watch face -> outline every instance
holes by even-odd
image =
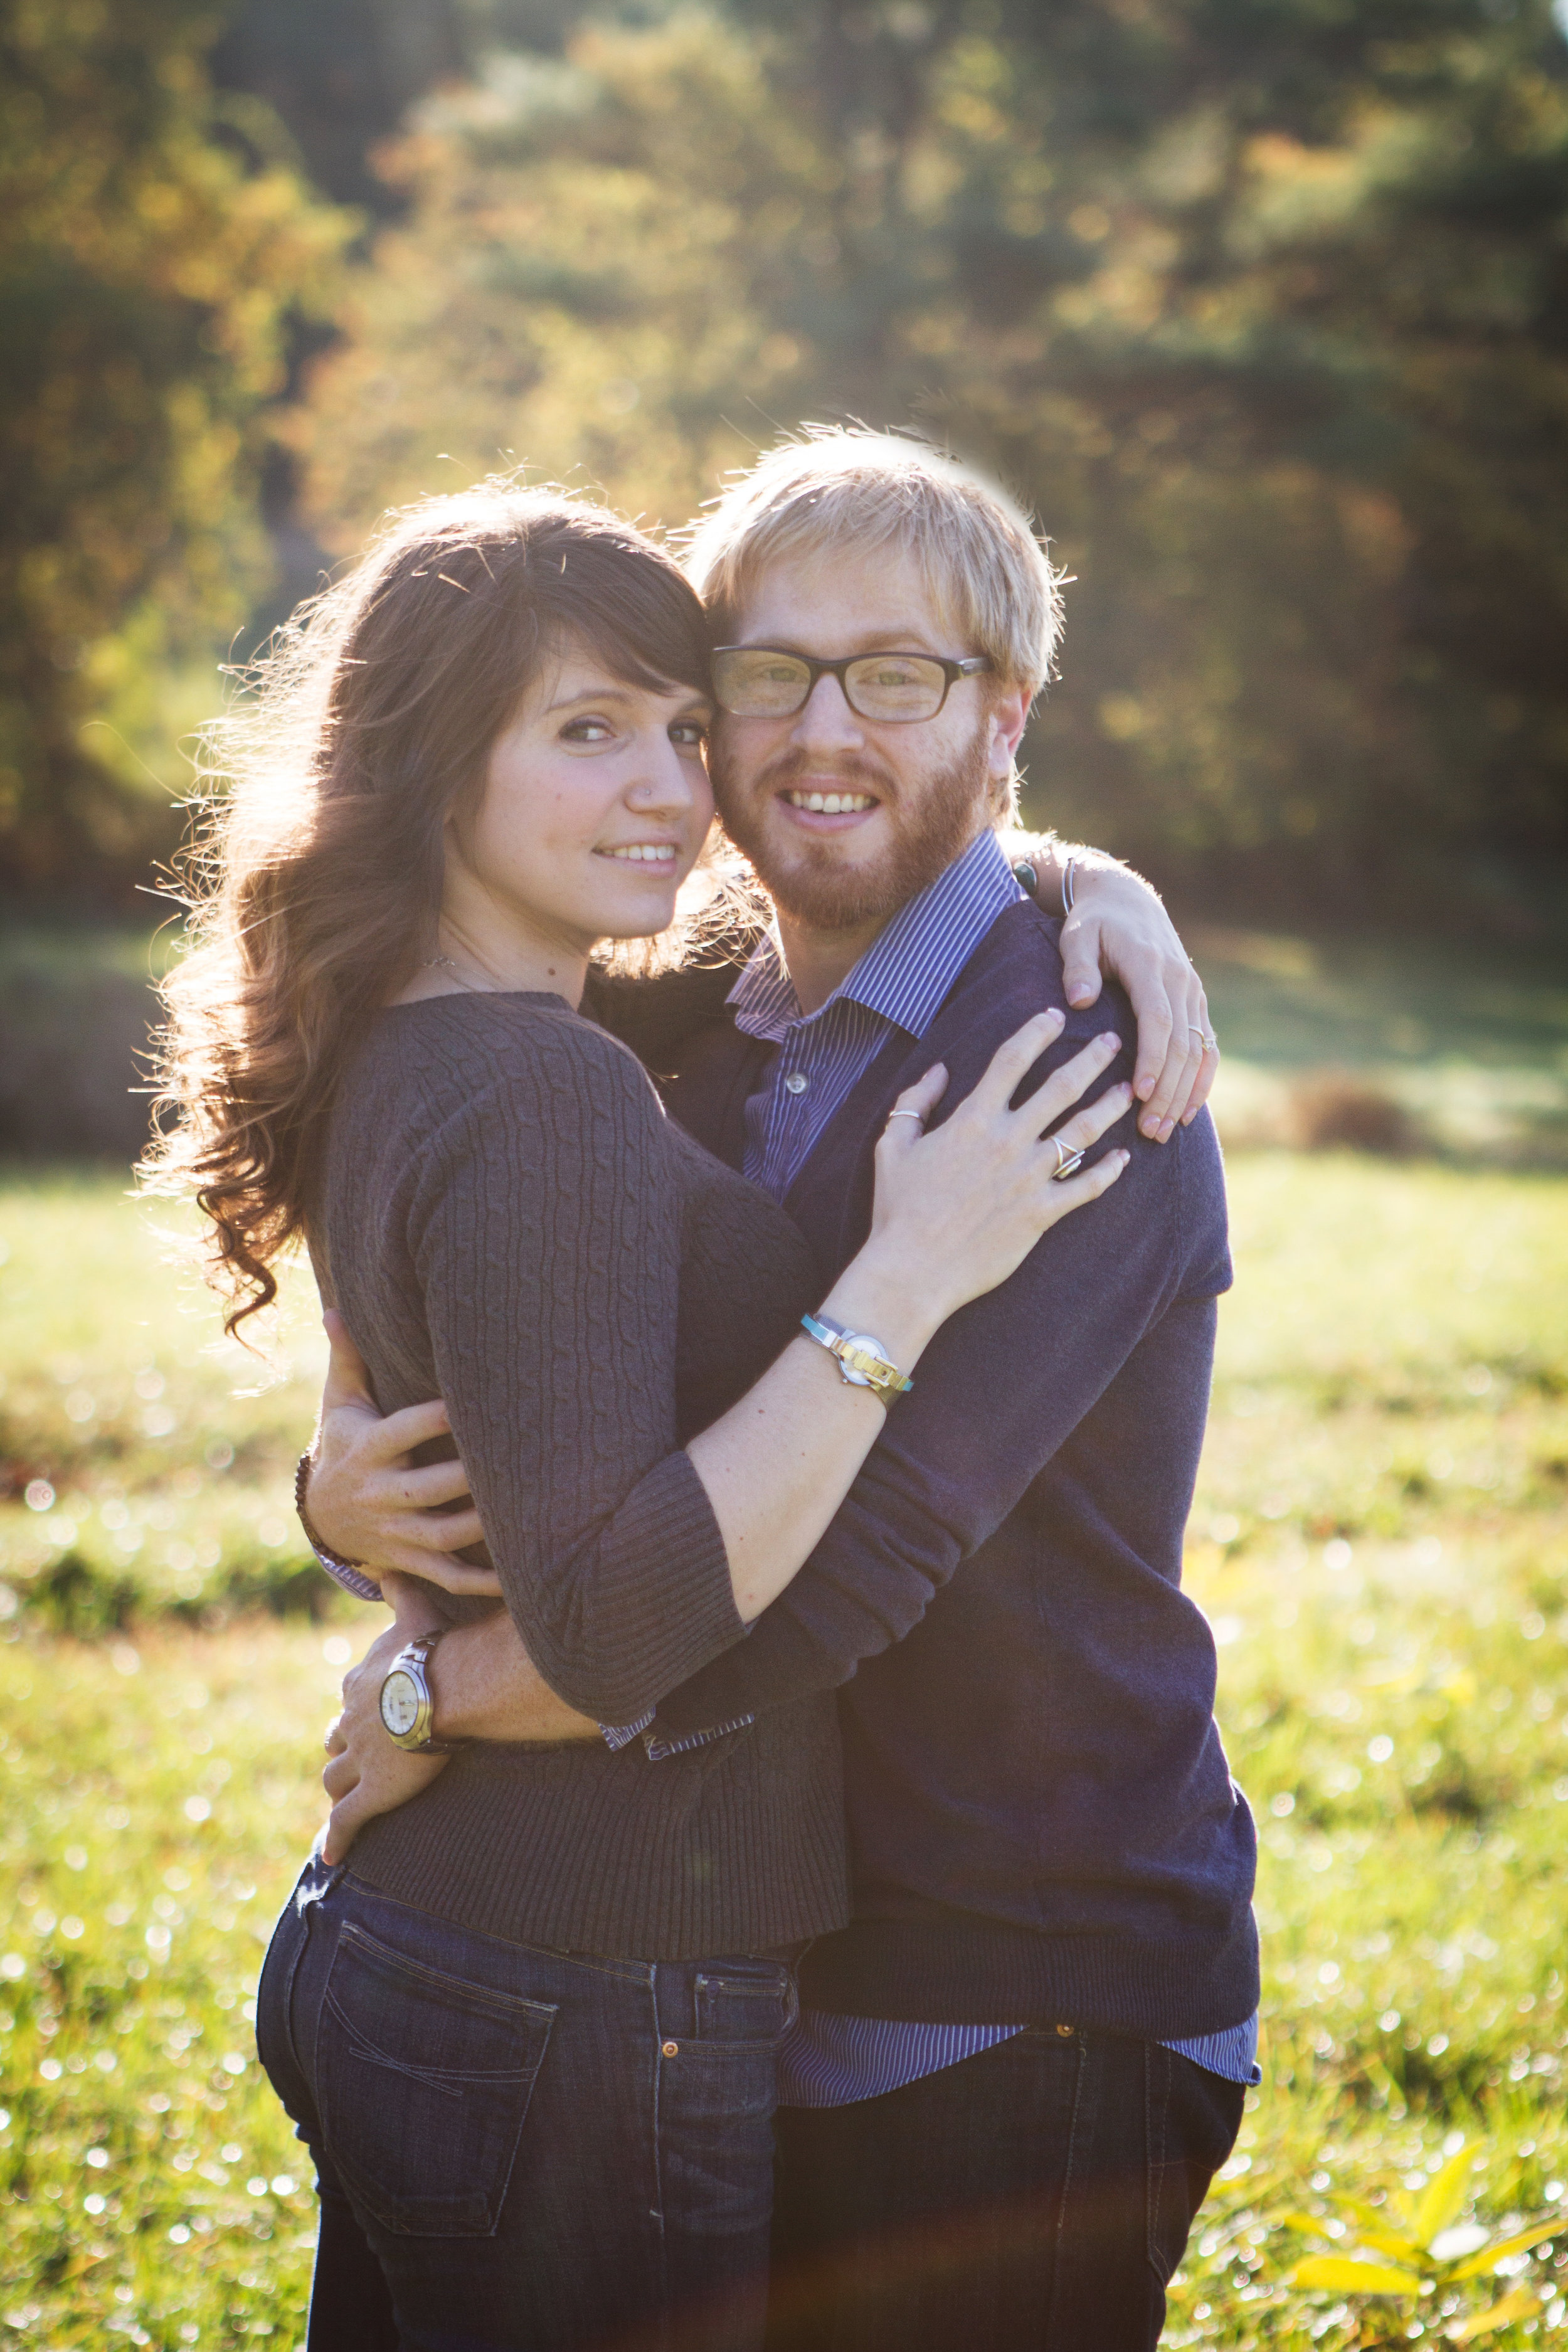
[[[841,1342],[842,1349],[850,1349],[879,1360],[886,1356],[880,1341],[870,1335],[859,1332],[846,1332]],[[872,1383],[868,1375],[847,1363],[840,1354],[841,1377],[850,1385],[869,1387]]]
[[[395,1737],[404,1737],[414,1729],[419,1712],[419,1692],[412,1677],[405,1670],[397,1669],[388,1675],[383,1685],[380,1696],[380,1713],[387,1730]]]

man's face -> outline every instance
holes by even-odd
[[[718,716],[710,746],[719,815],[784,912],[817,930],[852,929],[887,918],[940,875],[991,820],[991,787],[1006,777],[1024,712],[1024,697],[996,691],[995,681],[984,674],[955,682],[935,719],[910,723],[874,723],[852,711],[836,677],[821,677],[802,710],[781,720]],[[884,551],[860,560],[835,551],[807,562],[776,564],[761,573],[734,627],[733,643],[775,646],[820,659],[896,650],[965,659],[978,648],[952,642],[914,562]]]

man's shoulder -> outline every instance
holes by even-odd
[[[945,1058],[952,1046],[987,1055],[1036,1013],[1057,1007],[1066,1014],[1063,1031],[1052,1053],[1053,1065],[1109,1028],[1115,1028],[1129,1052],[1136,1044],[1131,1004],[1118,986],[1108,981],[1097,1003],[1079,1010],[1067,1004],[1060,948],[1061,919],[1047,915],[1030,898],[1006,908],[991,926],[953,982],[923,1040]]]

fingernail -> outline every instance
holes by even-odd
[[[1090,992],[1087,985],[1076,984],[1068,992],[1070,1002],[1076,1004],[1081,1004],[1089,1001]]]
[[[1147,1138],[1152,1139],[1158,1135],[1159,1121],[1152,1117],[1142,1119],[1139,1122],[1140,1131]]]
[[[1168,1139],[1173,1129],[1174,1122],[1167,1117],[1159,1123],[1159,1139],[1163,1142]]]

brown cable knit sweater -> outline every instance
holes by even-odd
[[[682,1444],[732,1403],[777,1354],[815,1295],[809,1251],[785,1215],[672,1125],[632,1054],[550,994],[447,996],[385,1012],[347,1074],[333,1117],[313,1247],[320,1273],[369,1362],[382,1411],[444,1395],[511,1615],[533,1660],[562,1697],[604,1722],[628,1723],[742,1635],[719,1527]],[[833,1928],[846,1917],[843,1824],[834,1700],[824,1695],[779,1710],[710,1746],[652,1762],[641,1744],[479,1745],[456,1754],[426,1792],[361,1832],[351,1863],[357,1875],[396,1898],[486,1934],[609,1955],[674,1959],[770,1948]]]

